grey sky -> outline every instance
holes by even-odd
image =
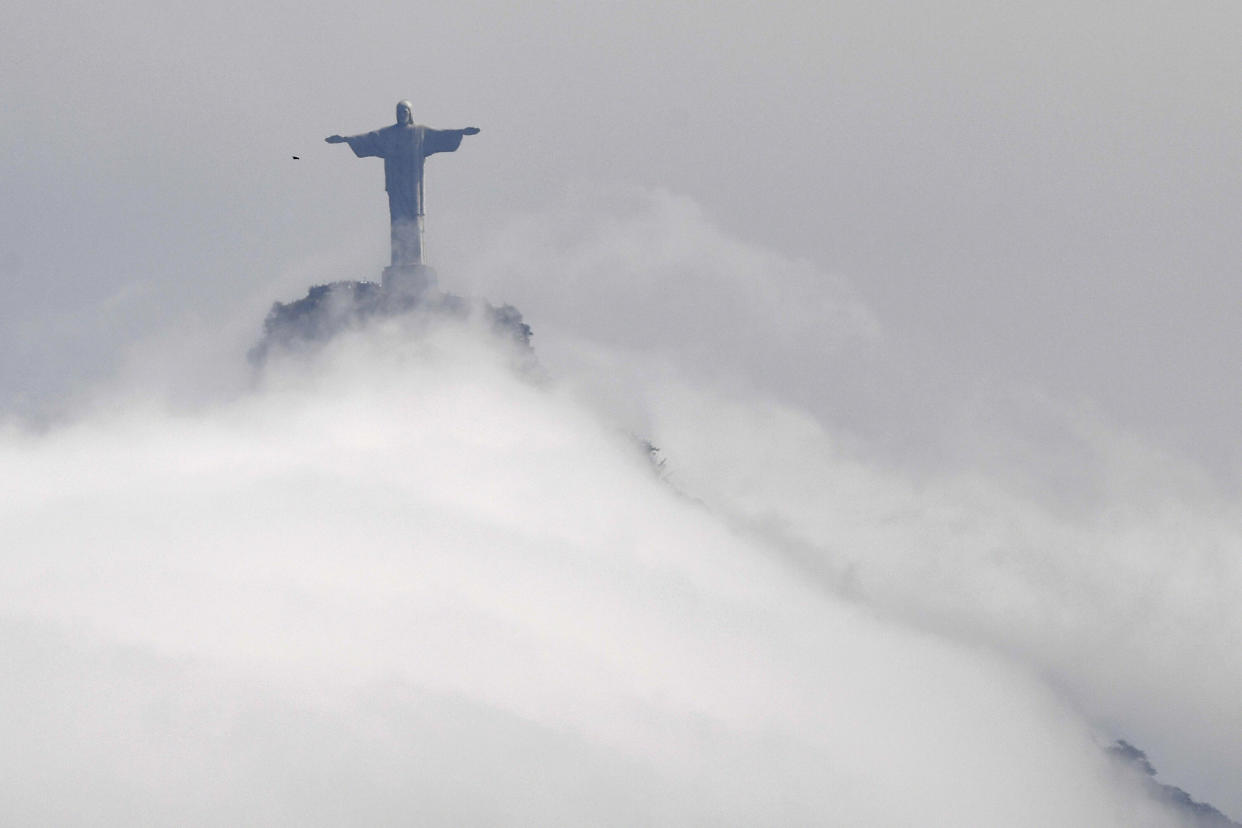
[[[1094,400],[1114,419],[1232,467],[1232,415],[1240,401],[1229,355],[1237,350],[1238,199],[1242,13],[1235,4],[905,3],[535,4],[322,4],[109,5],[20,3],[6,12],[3,149],[5,306],[1,389],[6,399],[107,359],[115,343],[166,320],[189,298],[203,315],[233,311],[238,291],[264,297],[275,272],[353,239],[369,239],[384,210],[376,170],[319,144],[322,135],[380,127],[399,96],[413,99],[418,120],[443,127],[478,122],[488,130],[458,157],[435,159],[428,172],[433,234],[441,265],[455,264],[507,219],[553,200],[569,182],[613,180],[663,186],[696,199],[732,235],[809,260],[850,280],[880,318],[901,364],[951,396],[971,392],[978,383],[1033,382],[1061,396]]]

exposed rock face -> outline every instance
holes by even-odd
[[[342,281],[313,286],[304,298],[288,303],[276,302],[267,315],[262,338],[249,353],[250,362],[260,365],[274,347],[293,347],[325,342],[344,330],[360,326],[372,320],[419,312],[462,319],[477,316],[489,321],[491,330],[498,335],[509,339],[529,351],[532,329],[524,322],[520,311],[510,305],[494,306],[482,300],[465,298],[436,288],[434,271],[424,266],[405,268],[389,268],[385,270],[383,283],[363,281]]]
[[[1147,788],[1156,799],[1170,806],[1191,826],[1198,828],[1242,828],[1239,824],[1231,820],[1211,805],[1194,800],[1188,793],[1177,787],[1161,783],[1155,779],[1156,771],[1144,752],[1124,740],[1117,740],[1108,750],[1112,756],[1144,776]]]

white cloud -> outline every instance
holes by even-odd
[[[521,381],[478,332],[449,325],[420,331],[393,324],[337,342],[318,358],[275,365],[263,388],[230,403],[188,415],[124,405],[39,436],[10,431],[3,439],[4,637],[13,665],[0,688],[6,702],[6,790],[0,806],[9,819],[29,824],[83,821],[129,825],[139,813],[158,823],[334,824],[405,819],[539,824],[834,821],[852,824],[1165,824],[1111,768],[1088,727],[1025,671],[1009,662],[895,625],[830,594],[656,479],[638,448],[562,392]]]
[[[822,361],[846,344],[866,343],[878,336],[878,323],[845,280],[818,270],[808,261],[791,259],[739,241],[719,230],[692,199],[662,190],[618,187],[604,190],[582,184],[548,209],[514,220],[471,260],[462,279],[487,296],[502,296],[538,310],[545,323],[612,346],[638,342],[654,350],[670,348],[699,365],[740,363],[757,370],[792,371],[794,361]]]
[[[826,584],[915,624],[994,649],[1046,676],[1103,728],[1144,745],[1166,779],[1231,812],[1242,811],[1234,781],[1242,775],[1242,755],[1233,734],[1242,730],[1242,666],[1232,654],[1242,636],[1242,614],[1233,598],[1242,588],[1242,515],[1196,466],[1119,428],[1090,407],[1055,398],[1036,387],[981,386],[976,396],[946,409],[937,399],[894,413],[894,421],[930,429],[951,455],[934,463],[893,463],[874,444],[835,423],[834,408],[805,393],[805,374],[835,378],[873,369],[876,383],[901,378],[898,357],[882,338],[835,339],[787,325],[781,308],[814,305],[838,320],[853,301],[847,284],[823,288],[817,303],[801,297],[780,255],[747,249],[740,253],[667,211],[655,195],[637,209],[644,218],[617,219],[615,209],[542,215],[536,233],[520,222],[525,264],[502,270],[514,280],[506,286],[536,321],[537,340],[581,396],[654,441],[664,452],[671,481],[689,495],[781,547],[791,559]],[[696,294],[716,302],[697,274],[712,273],[728,284],[729,261],[753,261],[767,275],[738,290],[738,308],[752,292],[761,311],[706,330],[680,330],[671,323],[629,345],[620,334],[644,314],[644,308],[596,298],[620,296],[642,265],[620,251],[645,223],[644,237],[678,236],[684,246],[677,257],[654,256],[659,283],[692,285],[678,313],[686,315]],[[564,291],[539,282],[562,267],[591,276],[591,284]],[[771,354],[772,370],[753,354]],[[658,292],[646,283],[639,296]]]

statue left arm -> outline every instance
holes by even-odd
[[[477,134],[480,130],[476,127],[469,127],[461,129],[455,129],[441,130],[426,128],[423,140],[423,155],[429,155],[441,152],[451,152],[456,150],[460,145],[463,136]]]

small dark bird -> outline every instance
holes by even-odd
[[[290,157],[294,160],[300,160],[300,157],[295,155]]]

